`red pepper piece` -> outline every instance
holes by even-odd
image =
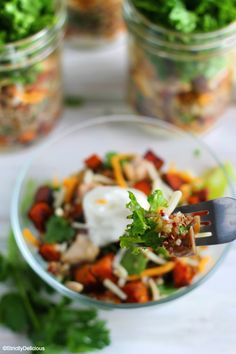
[[[98,155],[94,154],[93,154],[84,161],[87,167],[93,170],[96,170],[100,168],[101,166],[102,168],[103,163],[101,159]]]
[[[28,214],[28,215],[30,219],[34,224],[37,229],[41,232],[45,231],[46,222],[47,222],[50,217],[53,213],[52,209],[50,207],[47,203],[41,202],[40,203],[34,204],[31,208]]]
[[[55,261],[55,262],[59,261],[61,256],[61,252],[59,251],[55,245],[51,244],[43,244],[39,246],[39,252],[40,254],[46,261],[51,262]]]
[[[181,261],[176,261],[175,267],[173,271],[173,274],[174,286],[177,288],[190,285],[195,274],[196,274],[196,270],[191,266]]]
[[[173,173],[167,173],[163,175],[163,180],[174,190],[179,190],[181,186],[185,183],[181,177]]]
[[[164,162],[164,160],[162,159],[153,152],[154,151],[149,150],[145,153],[144,158],[147,160],[153,163],[155,167],[159,170],[163,166]]]
[[[126,302],[133,303],[144,303],[148,301],[149,301],[148,291],[147,288],[143,282],[139,281],[135,281],[133,282],[129,282],[121,289],[127,294],[127,298]]]
[[[133,188],[137,189],[141,191],[147,195],[149,195],[150,194],[152,189],[150,180],[146,179],[143,179],[143,180],[136,182],[133,186]]]

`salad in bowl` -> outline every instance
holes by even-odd
[[[78,126],[52,144],[46,154],[42,151],[21,174],[15,191],[12,210],[12,220],[17,242],[24,256],[35,271],[54,287],[70,297],[108,307],[138,307],[170,301],[196,287],[214,267],[224,253],[225,247],[196,248],[194,240],[200,229],[200,215],[191,216],[173,212],[177,205],[198,203],[219,196],[228,186],[228,180],[222,168],[204,145],[199,146],[198,140],[166,124],[147,119],[122,116],[118,117],[96,119]],[[142,236],[145,231],[148,241],[142,246]],[[153,211],[158,212],[153,219]]]

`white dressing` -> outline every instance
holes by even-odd
[[[86,194],[83,200],[83,208],[85,215],[87,225],[89,229],[89,235],[92,242],[96,245],[100,247],[112,242],[118,241],[120,236],[123,234],[126,227],[130,221],[126,218],[130,213],[126,206],[129,201],[128,191],[133,192],[136,197],[138,202],[143,208],[148,209],[149,206],[146,195],[142,192],[131,188],[127,189],[115,186],[100,186],[93,189]]]

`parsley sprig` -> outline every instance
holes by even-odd
[[[67,350],[74,353],[85,352],[90,352],[94,350],[101,349],[110,344],[109,332],[104,321],[98,319],[96,309],[78,309],[71,306],[71,300],[61,297],[55,297],[54,291],[36,275],[22,259],[20,255],[12,233],[9,235],[8,251],[7,256],[0,254],[0,281],[7,283],[9,291],[1,296],[0,301],[0,323],[12,330],[18,333],[25,334],[31,341],[33,345],[46,347],[44,353],[48,353],[58,354]]]

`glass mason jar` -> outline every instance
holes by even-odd
[[[153,24],[135,9],[131,0],[125,0],[124,9],[124,14],[128,29],[129,43],[129,98],[132,105],[140,114],[156,117],[172,123],[182,128],[196,133],[208,130],[219,118],[232,99],[235,69],[236,33],[236,23],[218,31],[200,34],[183,34],[171,31]]]
[[[51,27],[43,30],[28,38],[15,42],[0,46],[0,149],[19,147],[33,143],[35,140],[47,134],[53,127],[60,115],[62,108],[62,88],[61,65],[61,47],[63,36],[63,27],[65,20],[65,10],[62,1],[57,1],[57,12],[55,24]]]
[[[75,47],[85,47],[85,48],[102,46],[116,41],[124,31],[124,24],[122,16],[122,6],[123,0],[67,0],[68,14],[68,19],[66,37],[68,42]]]

